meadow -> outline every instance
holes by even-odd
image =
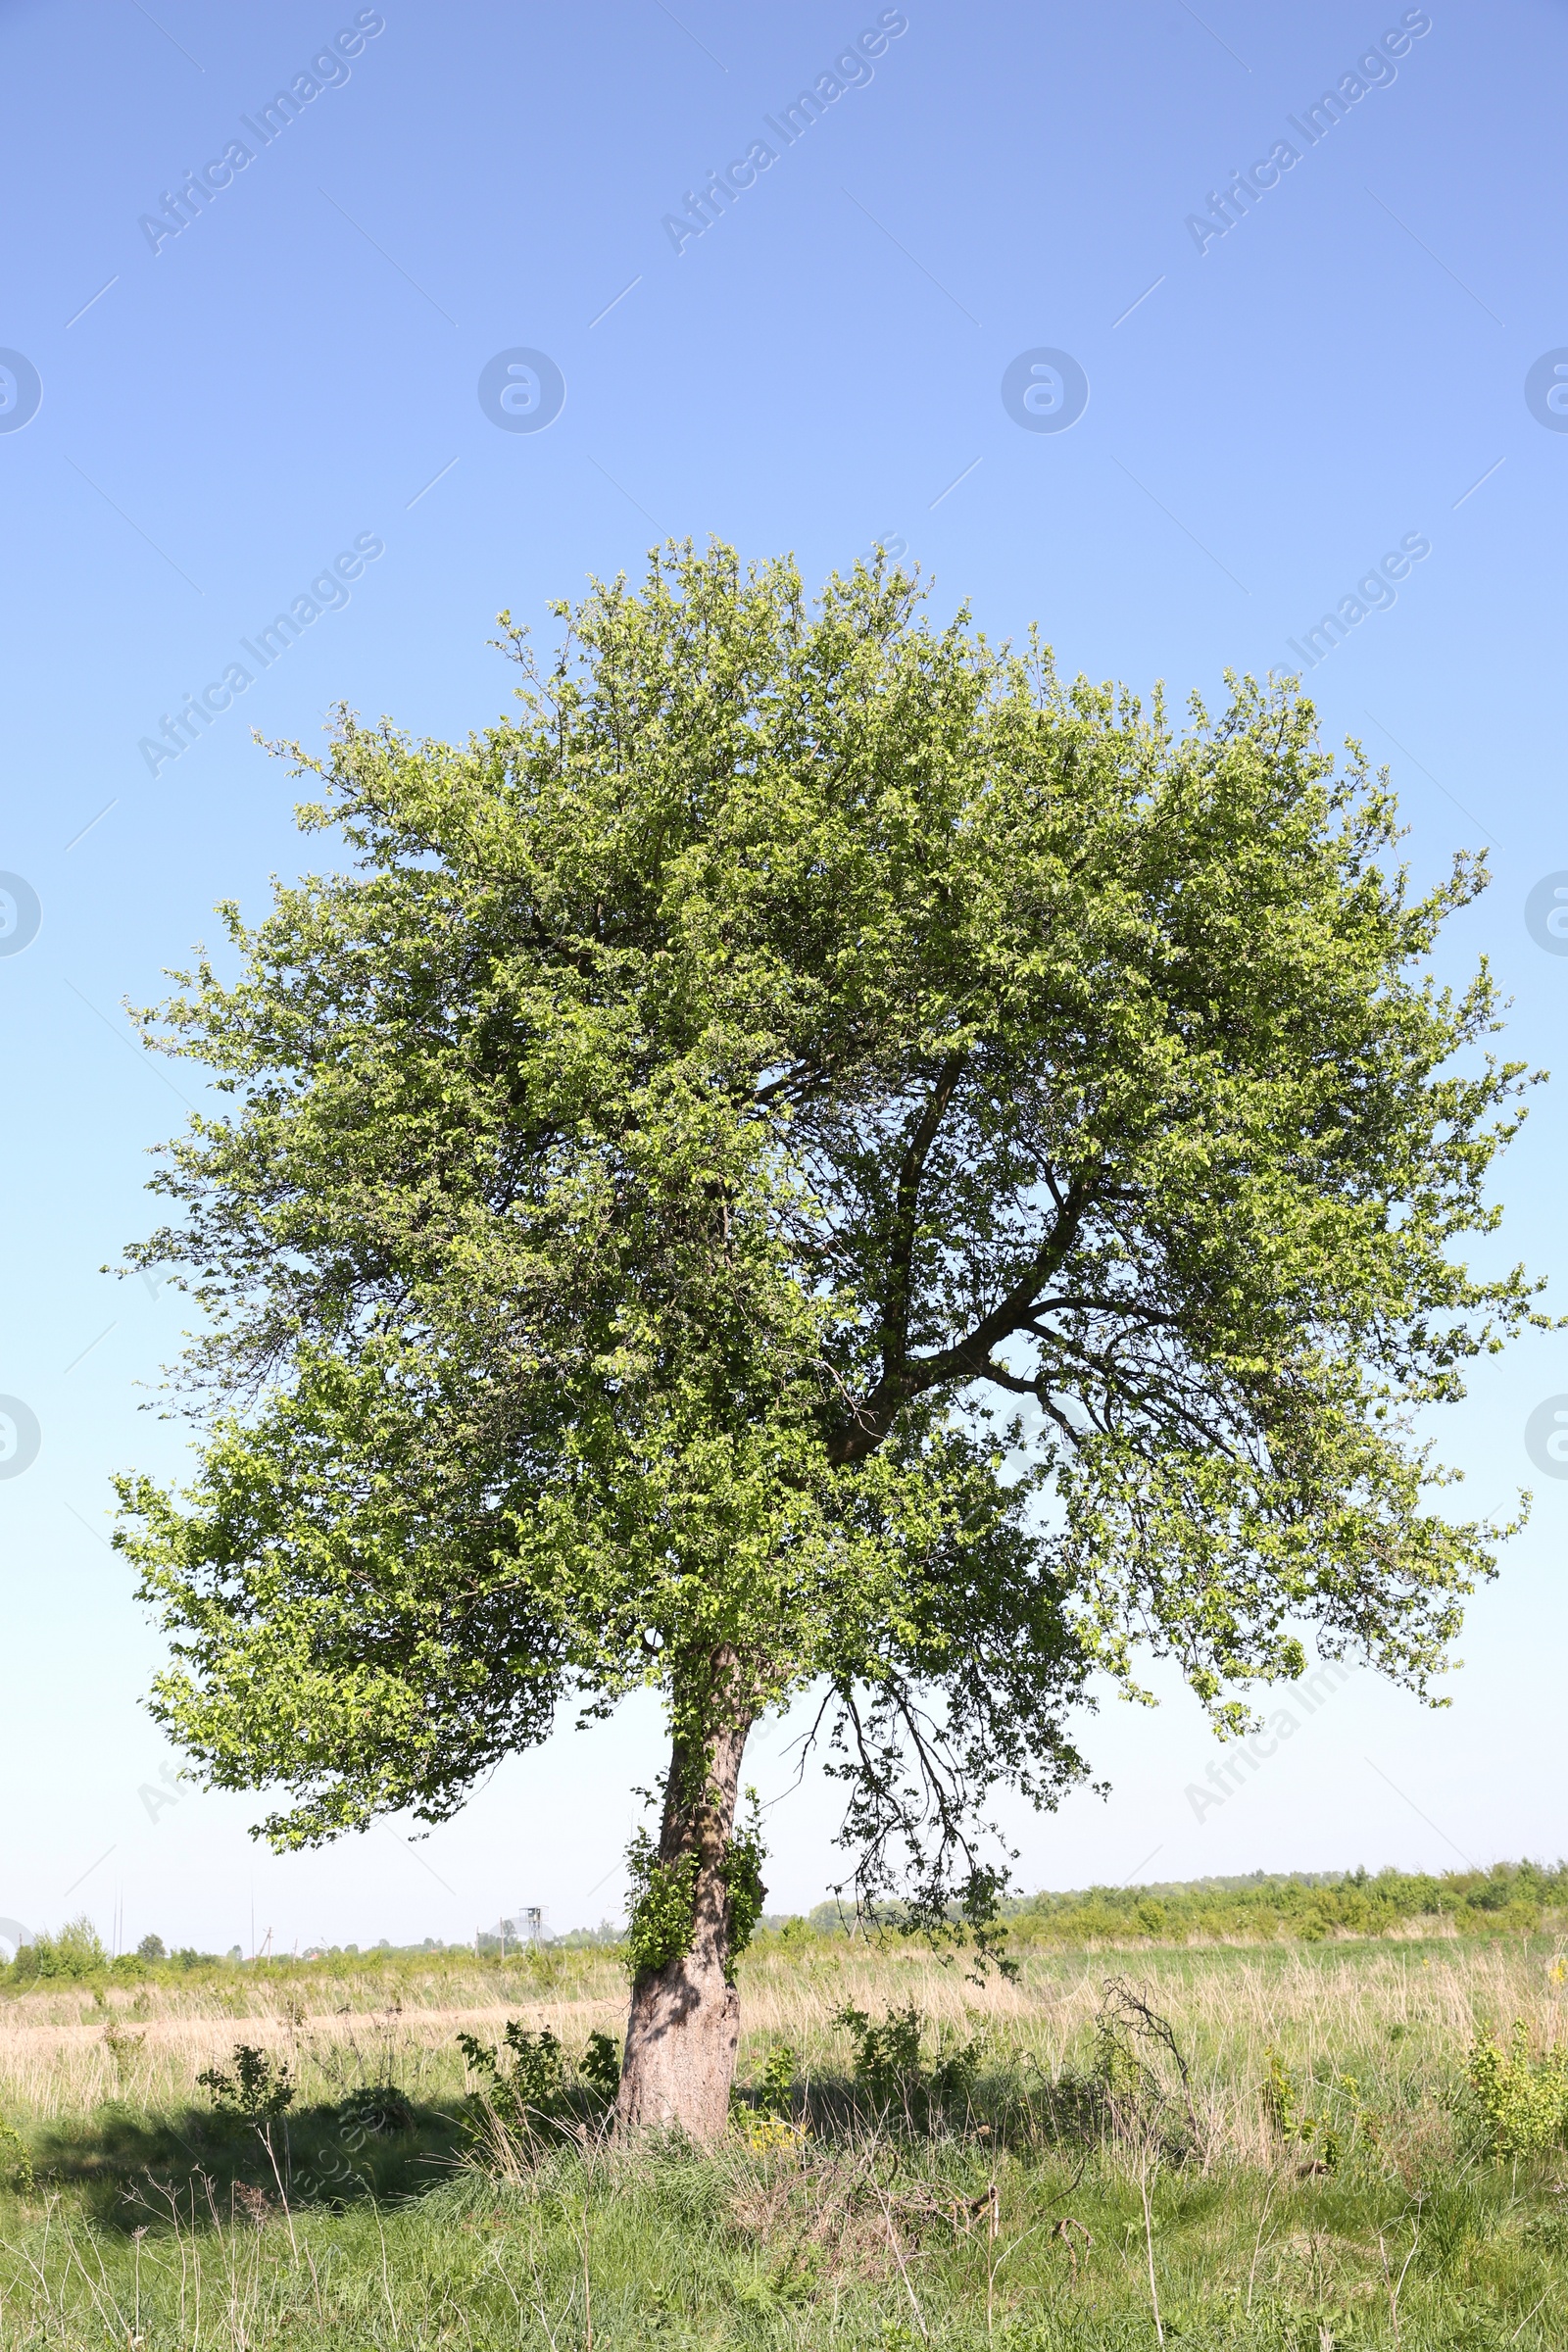
[[[612,2143],[590,2035],[619,2036],[626,1981],[615,1949],[335,1954],[309,1962],[120,1964],[0,1981],[0,2344],[155,2348],[456,2346],[970,2346],[1055,2347],[1556,2348],[1568,2343],[1568,1940],[1556,1933],[1556,1873],[1399,1894],[1385,1877],[1045,1899],[1016,1918],[1017,1977],[976,1984],[921,1947],[788,1925],[765,1932],[740,1964],[745,2037],[732,2131],[716,2150]]]

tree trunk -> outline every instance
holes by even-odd
[[[749,1729],[749,1718],[724,1727],[700,1749],[684,1741],[676,1731],[659,1850],[660,1863],[675,1863],[695,1851],[698,1857],[692,1940],[689,1949],[657,1969],[644,1969],[634,1978],[617,2108],[617,2128],[621,2134],[677,2127],[696,2142],[711,2142],[725,2132],[739,2034],[739,1995],[729,1980],[729,1891],[722,1872],[735,1818],[741,1761]],[[733,1662],[720,1658],[714,1693],[722,1705],[733,1685]]]

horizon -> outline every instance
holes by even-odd
[[[445,1938],[429,1936],[397,1942],[384,1936],[371,1940],[311,1941],[274,1949],[270,1930],[259,1947],[211,1952],[190,1945],[171,1946],[152,1929],[135,1944],[104,1946],[112,1960],[122,1955],[171,1960],[227,1961],[240,1966],[270,1960],[419,1955],[493,1951],[503,1959],[530,1948],[562,1950],[617,1943],[625,1937],[626,1921],[578,1922],[564,1929],[529,1928],[523,1906],[516,1913],[477,1927],[466,1937]],[[1004,1918],[1017,1918],[1046,1903],[1085,1903],[1107,1896],[1153,1898],[1298,1886],[1327,1888],[1429,1882],[1444,1889],[1460,1881],[1568,1880],[1568,1858],[1550,1863],[1523,1856],[1491,1864],[1488,1869],[1410,1873],[1389,1863],[1371,1871],[1364,1863],[1329,1871],[1264,1870],[1177,1881],[1142,1881],[1129,1885],[1092,1884],[1077,1887],[1021,1889],[1004,1899]],[[898,1903],[887,1905],[887,1928],[863,1921],[830,1894],[804,1911],[769,1910],[760,1914],[759,1930],[772,1933],[803,1922],[821,1935],[837,1930],[848,1936],[896,1931]],[[26,1928],[20,1940],[10,1933],[24,1923],[0,1920],[0,1960],[14,1959],[21,1944],[59,1940],[66,1929],[92,1924],[85,1914],[51,1927]],[[165,1946],[157,1955],[140,1952],[139,1943],[156,1940]]]

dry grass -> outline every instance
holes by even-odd
[[[832,2019],[845,2004],[871,2012],[911,2003],[932,2023],[968,2034],[984,2027],[999,2067],[1049,2075],[1089,2067],[1107,1977],[1126,1974],[1150,1987],[1152,2003],[1171,2023],[1188,2059],[1211,2146],[1231,2161],[1264,2164],[1270,2157],[1269,2129],[1258,2092],[1272,2048],[1293,2077],[1329,2085],[1345,2077],[1425,2136],[1431,2108],[1452,2098],[1473,2038],[1523,2019],[1538,2050],[1568,2044],[1568,1978],[1559,1947],[1539,1938],[1467,1942],[1446,1936],[1423,1945],[1407,1941],[1109,1953],[1028,1960],[1015,1983],[993,1979],[982,1988],[917,1951],[880,1954],[846,1946],[832,1956],[792,1967],[774,1960],[747,1974],[743,1989],[743,2066],[770,2043],[785,2041],[801,2052],[807,2068],[842,2069],[846,2045]]]
[[[767,1954],[743,1967],[743,2080],[782,2041],[797,2051],[805,2077],[842,2073],[849,2045],[834,2020],[847,2005],[874,2014],[911,2004],[935,2027],[985,2034],[998,2062],[1055,2075],[1088,2065],[1107,1976],[1127,1974],[1153,1987],[1154,2004],[1171,2020],[1219,2142],[1240,2161],[1263,2160],[1265,2124],[1254,2096],[1272,2047],[1295,2075],[1319,2081],[1348,2074],[1408,2110],[1456,2082],[1473,2035],[1524,2019],[1538,2048],[1568,2044],[1568,1976],[1558,1947],[1535,1938],[1466,1942],[1447,1936],[1429,1940],[1030,1957],[1017,1980],[976,1984],[921,1949],[822,1941],[795,1955]],[[595,2030],[617,2035],[624,2022],[625,1983],[613,1958],[585,1954],[554,1972],[519,1969],[504,1987],[493,1971],[378,1984],[370,1974],[303,1998],[298,1985],[269,1985],[37,1990],[0,2007],[0,2112],[18,2121],[53,2121],[118,2098],[151,2110],[191,2100],[199,2074],[248,2040],[292,2064],[302,2103],[335,2098],[359,2082],[393,2079],[419,2099],[456,2095],[464,2080],[455,2037],[464,2031],[494,2037],[510,2016],[578,2048]]]
[[[743,2081],[786,2042],[820,2094],[813,2125],[772,2141],[738,2132],[710,2157],[593,2144],[527,2151],[500,2181],[465,2169],[456,2125],[440,2132],[464,2081],[457,2033],[495,2035],[509,2016],[579,2049],[590,2031],[617,2031],[626,1991],[612,1955],[587,1952],[500,1969],[363,1969],[360,1975],[32,1991],[0,2004],[0,2110],[32,2132],[45,2173],[0,2227],[0,2346],[131,2342],[144,2352],[523,2344],[576,2352],[591,2339],[600,2352],[649,2345],[1012,2345],[1034,2352],[1153,2343],[1152,2267],[1172,2342],[1268,2352],[1356,2343],[1401,2352],[1557,2352],[1568,2303],[1568,2222],[1550,2166],[1534,2179],[1488,2162],[1463,2097],[1464,2056],[1475,2034],[1523,2018],[1538,2048],[1564,2042],[1568,1975],[1551,1941],[1446,1936],[1424,1939],[1031,1954],[1018,1980],[976,1985],[920,1951],[834,1941],[760,1949],[743,1967]],[[1191,2068],[1194,2134],[1184,2155],[1091,2131],[1056,2141],[1050,2087],[1089,2074],[1107,1977],[1133,1978],[1171,2025]],[[877,2015],[907,2007],[987,2051],[968,2119],[909,2137],[844,2115],[845,2006]],[[334,2209],[309,2186],[310,2140],[343,2136],[332,2106],[356,2083],[391,2077],[421,2106],[423,2141]],[[251,2132],[203,2124],[196,2076],[245,2040],[288,2060],[300,2082],[287,2189]],[[1335,2120],[1347,2153],[1332,2180],[1271,2129],[1260,2089],[1275,2050],[1305,2108]]]
[[[464,2081],[456,2036],[463,2031],[495,2037],[510,2016],[548,2026],[569,2045],[596,2030],[618,2033],[624,2021],[624,1985],[609,1971],[603,1990],[541,1998],[525,1985],[513,2000],[480,1999],[469,2003],[432,2003],[410,2002],[402,1988],[377,2006],[365,2002],[363,1986],[344,2005],[317,2009],[287,1990],[271,1996],[260,1988],[243,2005],[220,1996],[158,1987],[131,1996],[112,1987],[101,1996],[29,1993],[0,2010],[0,2112],[16,2121],[57,2121],[117,2098],[147,2109],[175,2107],[198,2097],[197,2078],[204,2069],[227,2062],[237,2041],[248,2042],[290,2064],[303,2104],[335,2099],[360,2082],[392,2080],[420,2100],[455,2095]]]

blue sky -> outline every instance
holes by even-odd
[[[1568,335],[1559,177],[1568,17],[1560,4],[1269,7],[1260,0],[964,7],[604,0],[596,8],[275,5],[4,0],[0,29],[7,192],[0,327],[1,872],[0,1016],[5,1051],[0,1389],[37,1418],[37,1459],[0,1484],[8,1770],[0,1914],[46,1925],[85,1906],[106,1933],[229,1943],[462,1935],[527,1900],[564,1926],[615,1910],[632,1787],[659,1768],[651,1708],[515,1762],[417,1853],[383,1829],[324,1855],[275,1860],[245,1837],[252,1808],[162,1780],[174,1762],[138,1706],[158,1646],[104,1538],[111,1469],[179,1470],[183,1432],[143,1409],[181,1328],[178,1297],[98,1271],[150,1221],[146,1152],[183,1120],[190,1077],[136,1051],[120,1004],[152,1000],[227,896],[260,912],[270,872],[301,869],[290,783],[251,735],[314,742],[337,700],[425,733],[466,732],[503,709],[512,681],[488,642],[503,605],[552,641],[547,602],[641,562],[655,537],[718,534],[755,556],[792,549],[812,580],[887,540],[1000,637],[1038,620],[1066,670],[1220,698],[1224,669],[1290,668],[1326,612],[1344,631],[1308,673],[1328,741],[1355,732],[1394,774],[1423,882],[1461,845],[1489,847],[1495,883],[1444,948],[1449,974],[1489,955],[1512,1000],[1508,1050],[1549,1066],[1561,1033],[1568,967],[1525,901],[1568,863],[1560,693],[1567,439],[1548,397]],[[1089,1737],[1115,1794],[1015,1822],[1026,1884],[1557,1853],[1564,1482],[1533,1473],[1525,1423],[1568,1382],[1565,1342],[1542,1336],[1484,1367],[1440,1433],[1478,1511],[1537,1486],[1536,1517],[1471,1613],[1448,1711],[1433,1716],[1363,1676],[1333,1693],[1218,1807],[1192,1798],[1218,1752],[1191,1701],[1103,1711]],[[1544,1089],[1502,1175],[1508,1222],[1488,1257],[1524,1257],[1562,1291],[1563,1086]],[[769,1813],[774,1902],[809,1903],[833,1877],[828,1798],[811,1783]],[[543,430],[499,429],[491,383],[518,351],[545,355],[564,397]],[[1088,399],[1066,430],[1026,429],[1011,407],[1041,352],[1066,354]],[[209,722],[175,759],[139,748],[210,684]],[[266,668],[243,646],[299,598],[321,608]],[[728,203],[694,234],[687,199],[735,163]],[[778,1733],[755,1759],[767,1797],[791,1777]],[[167,202],[210,165],[202,204]],[[259,112],[297,88],[295,119]]]

